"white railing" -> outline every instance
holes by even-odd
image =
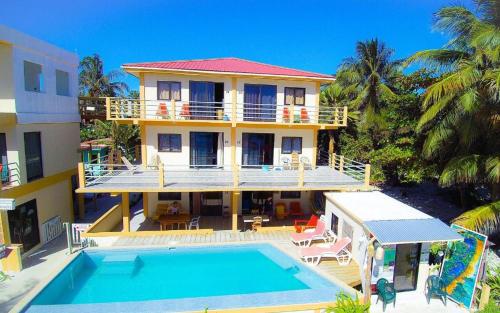
[[[71,235],[72,243],[75,245],[80,245],[82,242],[81,234],[87,230],[92,224],[90,223],[73,223],[75,224],[71,224]]]
[[[44,244],[51,241],[61,235],[63,231],[63,225],[60,216],[56,216],[48,220],[41,225],[41,243]]]
[[[347,122],[347,107],[318,107],[314,105],[296,106],[277,104],[265,104],[218,102],[185,101],[167,100],[148,100],[113,98],[106,98],[107,114],[107,119],[120,119],[124,120],[131,119],[162,120],[213,120],[229,122],[266,122],[292,124],[329,124],[345,126]]]
[[[19,167],[18,163],[12,162],[10,163],[3,164],[1,165],[0,176],[0,189],[16,186],[21,184]]]
[[[309,162],[305,163],[276,165],[238,165],[234,166],[224,165],[165,165],[161,163],[157,166],[150,166],[146,167],[134,165],[133,167],[120,164],[79,164],[80,186],[90,187],[107,186],[111,188],[137,188],[142,186],[146,188],[171,189],[216,187],[226,189],[235,188],[235,189],[254,186],[283,186],[294,188],[347,185],[368,185],[370,171],[369,166],[337,155],[332,155],[331,165],[312,166]]]

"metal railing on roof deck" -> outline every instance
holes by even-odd
[[[21,181],[19,168],[19,164],[15,162],[9,162],[11,163],[0,164],[0,189],[8,188],[11,187],[16,186],[21,184]]]
[[[107,187],[112,188],[130,188],[139,187],[165,189],[200,188],[212,187],[228,189],[276,187],[293,188],[323,187],[342,186],[366,186],[369,179],[369,165],[362,164],[333,154],[332,164],[324,166],[312,166],[308,164],[299,163],[297,166],[289,164],[281,165],[239,165],[235,166],[223,165],[165,165],[161,163],[157,166],[144,167],[139,165],[109,164],[79,164],[80,185],[91,188]]]
[[[129,119],[158,120],[210,120],[232,122],[260,122],[302,124],[328,124],[342,126],[347,125],[347,107],[329,107],[310,105],[295,105],[242,103],[216,102],[161,100],[149,100],[114,98],[106,98],[107,108],[107,118],[125,120]]]

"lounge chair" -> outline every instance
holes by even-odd
[[[297,170],[299,167],[300,162],[299,161],[299,156],[297,152],[293,152],[291,155],[291,169],[293,170]]]
[[[262,227],[262,222],[263,220],[261,216],[257,216],[253,218],[252,229],[252,231],[256,231]]]
[[[446,307],[447,303],[447,300],[448,294],[446,291],[443,280],[439,277],[435,275],[432,275],[427,278],[426,283],[426,296],[428,304],[430,304],[430,300],[432,296],[436,296],[440,298],[443,302]]]
[[[283,169],[288,170],[290,169],[290,159],[288,157],[284,156],[282,158],[281,156],[281,161],[283,168]]]
[[[294,222],[294,226],[297,233],[301,233],[305,231],[307,229],[315,228],[319,219],[318,216],[313,214],[309,219],[309,220],[300,219],[296,219]]]
[[[324,221],[319,220],[317,224],[316,228],[315,228],[309,232],[297,233],[293,233],[291,234],[292,240],[292,242],[300,246],[304,246],[304,247],[308,246],[315,240],[321,240],[325,241],[326,239],[325,233],[326,229],[326,225],[325,225]]]
[[[308,157],[303,156],[303,157],[300,158],[300,161],[303,165],[305,170],[309,170],[312,169],[312,165],[311,162]]]
[[[189,224],[188,228],[190,231],[193,227],[197,227],[196,228],[198,231],[200,226],[199,224],[199,221],[201,217],[199,216],[192,218]]]
[[[340,239],[334,243],[328,243],[321,245],[317,245],[315,246],[302,248],[300,252],[302,259],[307,263],[313,265],[318,265],[322,257],[332,257],[337,259],[339,265],[347,265],[350,263],[352,256],[350,252],[348,251],[347,246],[351,243],[351,239],[347,237]]]
[[[385,313],[385,309],[387,304],[392,302],[394,307],[395,307],[396,299],[396,292],[392,285],[389,283],[387,279],[383,278],[382,278],[378,280],[376,284],[378,297],[377,298],[377,302],[375,303],[378,303],[379,299],[382,299],[383,305],[383,310]]]
[[[121,159],[123,163],[127,168],[127,169],[133,173],[138,170],[139,166],[138,165],[134,165],[125,157],[121,157]]]

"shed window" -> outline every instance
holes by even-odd
[[[182,149],[181,136],[180,134],[158,134],[158,151],[161,152],[181,152]]]

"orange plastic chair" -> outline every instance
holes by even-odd
[[[190,117],[190,111],[189,106],[188,104],[184,104],[182,107],[182,109],[180,115],[181,117],[186,118]]]
[[[288,107],[284,107],[283,110],[283,120],[286,122],[288,122],[290,118],[290,112]]]
[[[168,118],[169,115],[166,103],[160,103],[157,110],[156,115],[164,118]]]
[[[292,216],[304,216],[304,214],[301,207],[300,202],[296,201],[292,201],[294,202],[290,202],[290,210],[289,215]]]
[[[313,214],[310,218],[309,220],[297,219],[294,222],[294,226],[296,230],[297,233],[300,233],[307,229],[316,228],[318,220],[319,220],[318,216]]]
[[[301,108],[300,117],[301,115],[301,120],[302,122],[306,122],[310,120],[309,119],[308,113],[306,108]]]

